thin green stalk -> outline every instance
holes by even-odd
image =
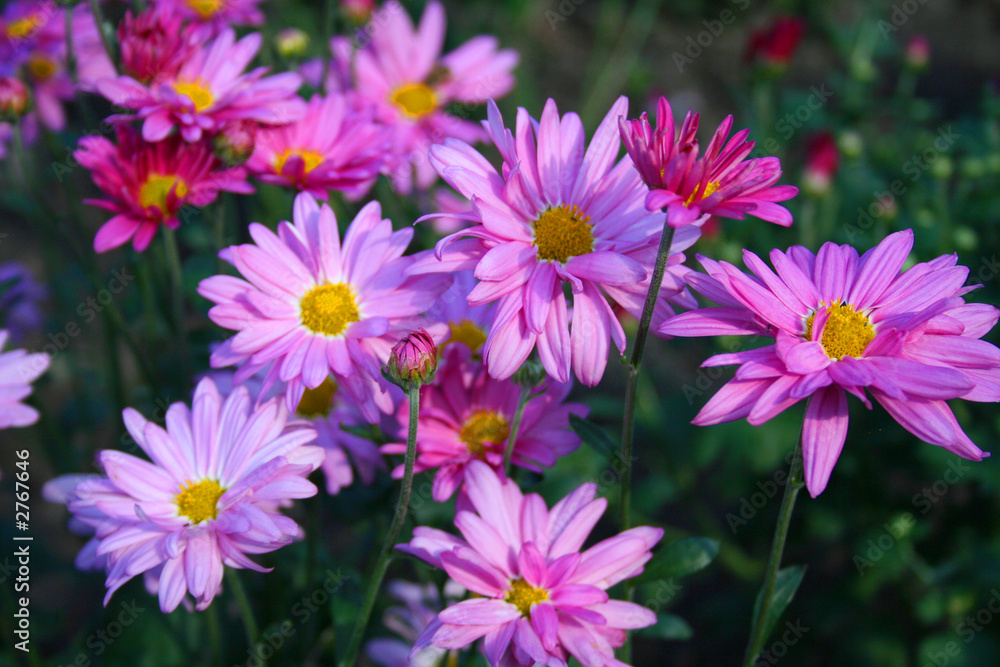
[[[765,573],[765,577],[760,599],[761,603],[760,609],[756,616],[756,621],[751,631],[744,661],[744,667],[754,667],[757,659],[767,638],[766,630],[773,601],[774,589],[797,495],[804,485],[801,446],[797,446],[790,470],[781,506],[779,512],[779,516]]]
[[[521,386],[518,401],[513,421],[508,435],[504,458],[504,473],[509,478],[512,456],[524,411],[527,402],[532,388],[528,386]]]
[[[77,68],[76,57],[73,46],[73,32],[72,28],[73,20],[73,13],[70,9],[64,12],[65,20],[65,36],[66,58],[66,65],[67,73],[74,86],[77,82]]]
[[[340,667],[354,667],[365,631],[373,609],[377,595],[387,570],[395,542],[407,515],[412,487],[414,463],[416,456],[416,443],[419,409],[419,395],[420,387],[418,383],[407,389],[409,408],[409,421],[403,482],[393,521],[376,562],[360,613],[354,627],[347,651],[340,663]]]
[[[259,641],[259,632],[255,617],[247,595],[237,572],[231,568],[226,568],[225,575],[235,597],[250,647],[256,646]]]
[[[207,621],[210,647],[209,664],[218,665],[222,660],[222,645],[220,625],[218,611],[216,605],[209,605],[207,612]]]
[[[117,58],[115,46],[112,42],[110,36],[107,32],[99,0],[89,0],[90,9],[95,21],[100,37],[102,45],[116,73],[121,74],[120,67]]]

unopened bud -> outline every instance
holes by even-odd
[[[375,8],[375,0],[341,0],[341,8],[346,16],[351,20],[357,23],[362,23],[367,22]]]
[[[438,351],[434,342],[428,333],[422,328],[411,333],[399,341],[392,349],[388,362],[383,368],[383,375],[390,381],[407,391],[411,388],[432,382],[438,365]]]
[[[31,95],[24,83],[15,77],[0,77],[0,120],[7,122],[15,122],[30,109],[31,101]]]
[[[300,57],[305,54],[309,44],[309,37],[307,33],[297,28],[287,28],[278,32],[275,38],[275,45],[278,52],[283,58],[295,58]]]
[[[254,151],[258,126],[254,121],[246,120],[238,120],[227,123],[212,139],[212,144],[215,155],[228,167],[234,167],[242,164],[250,158]]]
[[[930,54],[929,43],[925,36],[921,35],[916,35],[908,42],[905,52],[905,63],[910,68],[917,71],[925,69],[929,62]]]
[[[546,371],[540,362],[529,359],[523,363],[521,367],[516,371],[512,377],[513,382],[518,386],[524,389],[532,389],[540,385],[546,379]]]

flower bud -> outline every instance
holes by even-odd
[[[227,167],[233,167],[243,164],[250,158],[254,151],[258,127],[256,122],[249,120],[236,120],[228,123],[212,138],[212,146],[215,154]]]
[[[392,349],[388,362],[383,368],[383,374],[387,379],[405,390],[432,382],[438,365],[438,351],[436,346],[427,331],[421,328],[411,333],[399,341]]]
[[[305,54],[309,44],[309,37],[307,33],[297,28],[287,28],[278,32],[275,38],[275,45],[278,52],[283,58],[295,58],[300,57]]]
[[[839,152],[833,136],[828,132],[824,132],[811,138],[807,146],[806,164],[803,183],[803,187],[806,193],[816,196],[823,196],[829,192],[839,166]]]
[[[144,84],[175,76],[183,65],[197,50],[197,37],[192,31],[184,29],[182,17],[160,5],[155,5],[134,16],[128,10],[117,31],[123,71]]]
[[[905,62],[906,66],[915,71],[923,70],[929,63],[930,54],[929,43],[925,36],[921,35],[916,35],[911,38],[906,47],[905,54]]]
[[[375,8],[375,0],[341,0],[341,9],[348,18],[356,23],[362,23],[367,22]]]
[[[30,109],[31,101],[31,94],[23,82],[14,77],[0,77],[0,120],[7,122],[15,122]]]
[[[513,374],[512,379],[515,384],[523,389],[533,389],[542,383],[546,377],[546,373],[544,368],[540,362],[529,359],[523,363],[521,367]]]

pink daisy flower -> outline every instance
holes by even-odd
[[[162,564],[157,588],[161,610],[169,614],[189,592],[203,611],[220,590],[224,566],[269,571],[250,560],[246,554],[268,553],[289,543],[300,533],[297,523],[277,512],[274,501],[311,497],[318,491],[305,477],[319,466],[324,454],[320,448],[308,445],[317,435],[309,425],[290,421],[279,399],[271,399],[256,407],[247,389],[240,386],[224,399],[210,379],[202,379],[195,391],[191,407],[175,402],[166,413],[166,430],[128,408],[123,414],[127,430],[152,462],[118,451],[103,450],[98,457],[107,477],[81,481],[75,488],[68,508],[81,520],[95,527],[96,555],[107,557],[107,603],[114,591],[134,576]]]
[[[45,353],[29,353],[23,349],[17,349],[0,353],[0,429],[28,426],[38,421],[39,413],[35,409],[21,402],[32,392],[31,384],[48,368],[51,358]],[[5,345],[9,336],[9,331],[0,329],[0,351]]]
[[[437,177],[427,158],[427,149],[449,136],[472,142],[485,138],[477,124],[448,114],[445,110],[451,103],[479,104],[507,93],[515,83],[511,73],[520,58],[513,50],[499,50],[496,37],[476,36],[445,56],[441,55],[445,32],[445,16],[443,6],[437,1],[428,2],[417,29],[399,2],[389,1],[374,15],[369,25],[360,35],[371,40],[353,54],[348,40],[342,39],[332,49],[336,62],[331,69],[335,73],[346,69],[354,73],[354,89],[361,105],[374,107],[379,121],[392,128],[395,164],[389,166],[395,188],[405,195],[411,191],[414,178],[419,189],[427,189]],[[329,82],[336,87],[339,76]]]
[[[186,61],[175,76],[163,78],[147,86],[128,76],[111,77],[98,81],[97,90],[114,104],[137,112],[138,118],[143,119],[142,133],[145,140],[155,142],[165,139],[174,127],[178,127],[185,141],[198,142],[205,133],[212,133],[231,120],[250,120],[269,125],[287,124],[299,119],[305,111],[305,102],[295,95],[302,81],[298,74],[288,72],[266,77],[267,68],[257,68],[247,73],[242,73],[258,51],[261,43],[261,34],[253,33],[237,41],[233,29],[226,28],[216,38]],[[132,120],[132,115],[110,117],[117,121]]]
[[[295,188],[322,199],[329,198],[329,190],[343,191],[350,200],[357,200],[367,193],[378,176],[387,150],[389,137],[385,129],[371,121],[371,112],[359,112],[350,107],[346,97],[335,92],[324,97],[317,95],[310,100],[304,116],[297,122],[278,128],[258,132],[254,153],[246,165],[262,182]]]
[[[538,124],[522,108],[517,112],[516,137],[505,127],[497,106],[491,101],[484,127],[504,160],[500,173],[468,144],[451,138],[431,150],[431,161],[445,180],[474,204],[469,218],[477,224],[442,239],[435,252],[443,261],[436,267],[429,262],[415,267],[414,271],[473,269],[480,282],[467,298],[471,306],[499,301],[484,353],[490,373],[501,380],[512,375],[536,347],[545,370],[559,382],[569,381],[570,367],[585,385],[595,386],[604,373],[612,340],[622,354],[626,347],[625,333],[613,312],[607,296],[638,290],[648,274],[662,228],[662,216],[647,210],[643,203],[647,191],[627,156],[616,163],[620,142],[616,120],[627,112],[627,101],[623,96],[611,108],[585,151],[583,125],[573,112],[560,118],[555,102],[549,99]],[[676,238],[675,251],[697,239],[697,228]],[[565,282],[572,288],[572,312],[562,289]],[[670,290],[671,279],[665,281],[664,300],[677,296]],[[675,272],[679,258],[671,262]]]
[[[802,399],[808,398],[802,440],[806,486],[814,497],[824,490],[847,436],[849,392],[871,408],[865,389],[905,428],[919,438],[973,461],[988,456],[967,437],[945,400],[957,398],[986,402],[1000,401],[1000,349],[980,339],[995,325],[1000,310],[985,304],[966,304],[961,296],[975,287],[962,287],[970,271],[957,264],[957,255],[945,255],[900,272],[913,244],[913,230],[894,233],[859,258],[856,249],[827,242],[816,255],[801,245],[770,253],[776,274],[757,255],[744,250],[744,262],[754,275],[748,275],[729,264],[698,257],[709,275],[690,273],[691,286],[723,307],[696,310],[678,315],[659,328],[659,333],[678,336],[751,335],[774,337],[775,343],[761,348],[717,355],[705,361],[703,366],[740,365],[735,378],[722,387],[693,420],[696,425],[709,425],[744,418],[758,426]]]
[[[116,214],[98,230],[93,246],[97,252],[104,252],[122,245],[130,240],[137,251],[145,251],[161,224],[175,230],[180,224],[178,213],[185,204],[202,207],[212,203],[221,191],[249,194],[254,190],[245,179],[245,170],[241,168],[224,168],[205,143],[187,144],[177,136],[152,144],[144,141],[136,130],[126,125],[116,126],[118,145],[101,136],[84,136],[73,156],[90,171],[95,184],[106,194],[105,198],[84,201]]]
[[[378,420],[378,410],[388,413],[396,407],[380,370],[393,346],[401,337],[427,324],[421,316],[450,284],[450,275],[405,276],[406,269],[415,259],[402,256],[413,234],[413,228],[392,232],[392,222],[382,218],[379,202],[368,203],[351,223],[341,245],[336,218],[328,205],[320,206],[308,192],[296,196],[292,223],[280,222],[277,235],[259,223],[250,224],[249,231],[256,243],[231,247],[219,254],[234,265],[246,279],[220,275],[201,281],[198,293],[217,304],[208,314],[217,325],[239,331],[211,355],[212,367],[242,364],[235,376],[238,383],[266,368],[267,382],[287,381],[286,403],[290,411],[297,407],[306,389],[316,389],[332,374],[336,383],[354,397],[369,423]]]
[[[451,348],[432,383],[422,391],[417,441],[417,456],[414,469],[416,473],[437,468],[432,493],[435,502],[445,502],[462,483],[469,465],[472,461],[486,461],[498,474],[502,474],[504,457],[519,397],[519,387],[510,380],[497,380],[489,376],[482,364],[473,360],[467,349]],[[538,472],[554,465],[558,458],[575,451],[581,440],[569,426],[570,413],[584,418],[590,411],[584,404],[564,402],[571,388],[569,383],[546,382],[526,404],[513,449],[511,463]],[[407,445],[403,442],[384,445],[381,452],[388,454],[405,454]],[[402,479],[404,467],[401,463],[392,471],[393,478]],[[407,417],[405,399],[398,415],[402,423]]]
[[[170,9],[166,3],[158,3],[134,16],[128,10],[117,29],[122,66],[125,73],[145,85],[175,78],[186,61],[197,53],[199,40],[193,31],[185,29],[182,17]]]
[[[717,129],[704,153],[699,157],[699,146],[696,137],[700,114],[688,112],[676,137],[672,109],[665,97],[661,97],[657,109],[657,129],[651,129],[645,112],[636,120],[620,119],[620,131],[627,150],[644,182],[652,189],[645,202],[651,211],[666,207],[668,224],[674,228],[704,220],[709,215],[742,220],[748,212],[764,220],[784,226],[791,226],[792,218],[787,209],[775,203],[793,198],[799,190],[793,186],[775,185],[781,175],[780,161],[774,157],[746,159],[754,147],[754,141],[746,141],[750,131],[746,128],[728,139],[733,123],[733,116],[728,116]]]
[[[431,644],[444,649],[459,649],[483,637],[486,656],[490,665],[566,665],[571,655],[586,667],[623,665],[614,659],[614,648],[623,645],[627,630],[645,627],[657,622],[654,612],[631,602],[610,600],[606,590],[624,579],[638,575],[652,555],[650,550],[664,535],[660,528],[637,527],[601,542],[581,553],[581,547],[608,504],[604,498],[595,500],[596,484],[584,484],[550,509],[538,494],[523,495],[511,480],[502,481],[487,464],[475,460],[467,469],[467,490],[473,511],[459,511],[454,521],[465,540],[428,527],[416,527],[412,542],[397,547],[438,567],[477,596],[444,609],[416,641],[414,653]]]
[[[163,8],[186,19],[209,28],[212,34],[216,34],[228,26],[258,26],[264,23],[265,18],[258,6],[263,0],[154,0],[154,6]]]

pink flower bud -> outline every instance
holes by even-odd
[[[348,18],[357,23],[365,23],[370,17],[375,8],[375,0],[341,0],[341,8]]]
[[[930,58],[930,51],[928,41],[924,35],[916,35],[910,39],[906,47],[905,54],[905,62],[907,66],[914,70],[923,70],[927,65]]]
[[[31,102],[31,95],[24,83],[15,77],[0,77],[0,120],[7,122],[15,122],[29,110]]]
[[[275,45],[278,52],[283,58],[296,58],[305,54],[309,44],[309,35],[305,32],[296,28],[287,28],[278,32],[275,38]]]
[[[438,366],[438,351],[434,342],[426,330],[421,328],[411,333],[399,341],[392,349],[389,360],[383,370],[385,377],[405,390],[411,387],[431,383]]]
[[[833,178],[838,170],[840,157],[838,148],[833,136],[828,132],[824,132],[811,138],[807,146],[807,155],[803,187],[807,192],[817,195],[827,194],[831,186]]]
[[[254,151],[258,127],[256,122],[249,120],[236,120],[228,123],[213,137],[212,144],[215,155],[228,167],[234,167],[242,164],[250,158]]]

